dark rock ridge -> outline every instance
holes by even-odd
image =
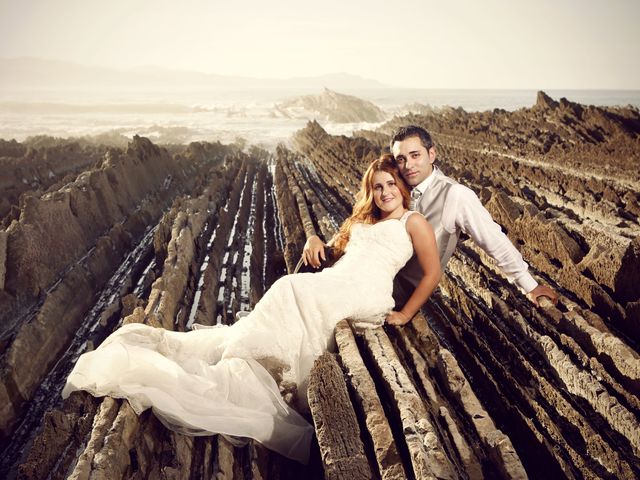
[[[338,123],[380,122],[386,120],[386,115],[381,109],[371,102],[354,96],[342,94],[325,88],[321,94],[300,96],[280,103],[275,108],[275,113],[290,118],[316,119]]]
[[[248,154],[221,145],[193,144],[183,152],[162,160],[162,151],[150,154],[160,165],[197,169],[167,199],[165,212],[126,221],[116,231],[144,240],[122,242],[122,249],[101,248],[100,253],[115,272],[96,295],[64,296],[33,306],[45,333],[58,321],[78,335],[80,344],[97,344],[121,322],[140,322],[182,330],[192,321],[208,324],[234,321],[235,312],[253,304],[278,276],[295,268],[306,235],[313,229],[328,239],[348,214],[363,168],[385,148],[389,133],[398,125],[411,122],[426,126],[435,136],[441,169],[474,189],[529,262],[535,275],[556,287],[564,295],[558,307],[535,308],[497,272],[491,260],[469,241],[464,241],[449,263],[438,294],[407,327],[359,331],[342,321],[336,330],[337,351],[323,356],[314,366],[308,394],[318,439],[309,467],[294,464],[253,443],[236,448],[221,437],[189,438],[166,431],[149,412],[137,418],[125,402],[78,394],[40,410],[30,425],[41,425],[29,448],[10,450],[23,429],[15,426],[13,441],[0,457],[4,469],[21,478],[473,478],[637,478],[640,474],[640,360],[637,341],[640,299],[637,291],[638,259],[637,109],[598,109],[540,95],[536,106],[514,112],[467,113],[456,108],[395,119],[375,132],[360,132],[352,137],[328,135],[315,121],[293,136],[293,150],[280,146],[272,155],[253,148]],[[99,310],[96,334],[81,333],[94,315],[74,323],[60,318],[56,305],[79,305],[82,298],[99,298],[91,312],[102,302],[112,307]],[[86,347],[76,346],[63,371],[47,373],[42,385],[61,385],[75,357]],[[2,388],[14,395],[24,372],[5,379]],[[296,401],[287,385],[280,385],[286,401]],[[7,246],[6,232],[0,235],[0,255]],[[3,349],[14,348],[11,337],[2,341]],[[40,351],[32,345],[23,355]],[[80,280],[65,289],[74,292]],[[54,387],[44,396],[56,397]]]
[[[113,328],[121,308],[119,297],[133,290],[139,278],[141,291],[148,287],[147,266],[152,259],[153,224],[178,193],[200,189],[201,173],[222,161],[229,148],[213,144],[202,150],[193,145],[181,156],[172,157],[145,139],[136,137],[126,152],[109,152],[98,167],[80,174],[76,180],[40,197],[28,196],[23,204],[20,215],[0,237],[1,268],[3,289],[0,293],[2,320],[0,360],[0,440],[4,449],[9,439],[16,443],[15,427],[27,425],[35,404],[51,401],[51,394],[59,394],[59,379],[50,378],[59,366],[68,368],[75,354],[67,349],[80,348],[87,341],[102,341],[105,326]]]
[[[101,160],[106,152],[107,148],[89,148],[83,147],[76,143],[67,143],[48,148],[40,148],[13,141],[9,142],[2,140],[0,144],[0,209],[0,217],[3,221],[3,228],[7,227],[12,219],[16,219],[19,214],[18,204],[21,195],[32,191],[37,195],[64,179],[68,182],[72,180],[72,175],[76,175]]]
[[[98,168],[85,171],[74,180],[55,190],[39,196],[31,195],[23,197],[20,218],[7,227],[8,241],[8,258],[5,291],[18,297],[36,297],[58,277],[64,269],[85,254],[95,244],[95,240],[114,225],[123,221],[138,208],[141,202],[151,193],[162,190],[163,185],[174,171],[169,155],[161,151],[146,139],[136,138],[123,154],[108,152]],[[57,235],[50,235],[55,230]]]
[[[173,162],[199,168],[191,178],[198,178],[187,189],[190,194],[174,196],[170,207],[158,221],[149,218],[148,252],[137,273],[125,282],[136,287],[130,289],[119,283],[117,291],[109,292],[120,307],[102,329],[99,338],[92,337],[89,343],[97,343],[121,323],[140,322],[172,329],[183,330],[194,321],[206,324],[234,321],[236,312],[254,304],[264,291],[284,270],[282,255],[277,253],[283,243],[275,213],[275,197],[267,153],[254,149],[248,156],[232,148],[208,144],[192,144],[182,155],[173,158]],[[23,458],[15,463],[19,451],[11,451],[11,445],[3,452],[2,467],[20,478],[62,477],[69,478],[117,478],[170,476],[177,478],[242,478],[247,475],[253,478],[319,478],[312,473],[323,470],[316,464],[309,472],[253,443],[241,448],[232,446],[223,437],[191,438],[169,432],[149,413],[137,418],[127,403],[110,399],[92,399],[88,394],[76,393],[64,402],[54,402],[45,415],[33,425],[41,425],[32,445],[23,452]],[[65,371],[57,374],[58,386],[50,395],[57,397],[65,377],[72,365],[72,360]],[[76,358],[86,348],[80,344],[72,356]]]

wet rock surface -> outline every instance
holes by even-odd
[[[351,137],[329,135],[314,121],[295,135],[289,148],[280,145],[274,153],[201,142],[170,152],[138,137],[125,149],[94,150],[86,160],[72,160],[48,186],[26,189],[6,202],[14,209],[0,234],[0,477],[20,478],[637,478],[640,474],[640,381],[638,272],[640,117],[636,109],[599,108],[553,99],[541,92],[534,107],[513,112],[467,113],[459,109],[422,110],[422,114],[393,119],[375,132],[358,132]],[[537,279],[550,283],[563,295],[559,305],[536,308],[504,278],[484,253],[466,239],[452,257],[438,292],[408,326],[358,331],[345,319],[336,329],[336,350],[317,361],[310,381],[309,400],[318,435],[309,466],[301,466],[250,442],[238,447],[221,436],[189,438],[166,430],[149,411],[137,417],[126,402],[77,392],[63,402],[59,394],[70,368],[83,351],[93,348],[122,323],[137,322],[183,331],[193,323],[232,323],[238,311],[250,309],[276,278],[295,269],[307,234],[314,231],[329,239],[347,215],[364,167],[385,148],[390,131],[406,122],[422,125],[434,135],[442,170],[474,190],[525,257]],[[27,162],[25,145],[3,141],[0,152],[16,164]]]

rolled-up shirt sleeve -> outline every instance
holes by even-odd
[[[528,271],[528,264],[524,261],[522,256],[482,204],[476,194],[468,187],[458,184],[452,187],[447,197],[443,210],[442,224],[445,229],[451,233],[458,230],[467,234],[490,256],[495,260],[498,266],[504,273],[510,282],[514,283],[526,292],[533,290],[538,284]]]

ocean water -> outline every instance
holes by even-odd
[[[311,112],[284,112],[275,106],[284,100],[301,95],[318,94],[320,91],[267,89],[238,91],[201,89],[188,91],[119,91],[98,93],[91,91],[37,91],[20,90],[0,92],[0,138],[22,141],[31,136],[44,135],[63,137],[109,134],[130,137],[135,134],[143,135],[159,143],[187,143],[191,141],[212,141],[233,142],[240,137],[253,144],[273,149],[280,141],[286,144],[294,132],[304,127],[308,120],[316,118],[329,133],[350,135],[355,129],[375,129],[382,123],[333,123],[317,117]],[[384,111],[388,118],[407,113],[411,104],[429,105],[436,108],[446,106],[461,107],[468,111],[482,111],[497,108],[512,110],[533,106],[538,91],[532,90],[454,90],[380,89],[376,90],[341,91],[373,102]],[[547,94],[556,99],[564,98],[584,104],[610,106],[640,106],[640,90],[546,90]]]

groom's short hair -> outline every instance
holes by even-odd
[[[428,150],[433,147],[433,142],[430,134],[423,128],[419,126],[415,125],[407,125],[399,128],[393,135],[390,142],[390,148],[392,151],[393,145],[397,141],[402,141],[407,138],[414,137],[418,137],[424,147]]]

